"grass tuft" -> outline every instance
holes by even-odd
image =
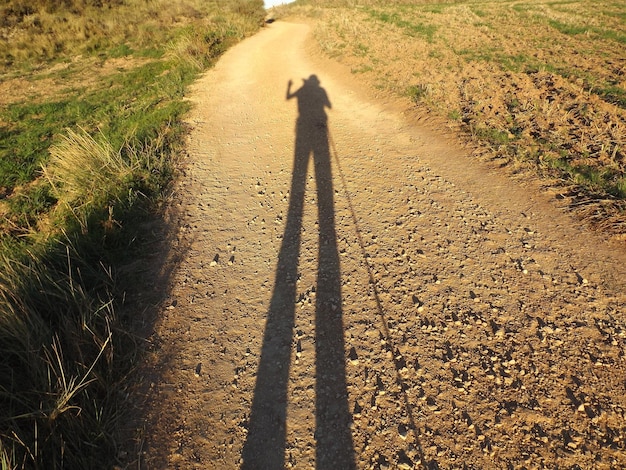
[[[106,407],[111,394],[107,389],[107,378],[116,375],[112,367],[122,365],[113,360],[112,327],[117,322],[111,295],[113,283],[109,273],[91,265],[90,260],[78,254],[78,243],[66,240],[66,245],[55,244],[52,251],[58,254],[42,260],[41,254],[32,253],[18,261],[5,255],[0,260],[0,373],[5,379],[0,386],[0,408],[2,412],[2,429],[9,425],[10,431],[2,436],[4,454],[23,455],[17,462],[44,462],[51,468],[90,468],[97,465],[94,453],[89,451],[89,442],[103,446],[101,458],[111,451],[111,443],[105,438],[92,440],[106,426],[98,412]],[[97,295],[85,291],[85,281],[95,282]],[[73,442],[64,442],[71,437]]]
[[[422,84],[417,85],[412,85],[407,88],[406,93],[407,95],[413,102],[418,103],[422,100],[428,95],[429,91],[429,86]]]
[[[73,210],[82,206],[98,204],[107,204],[113,199],[119,199],[121,194],[112,194],[126,191],[127,184],[133,177],[134,172],[139,168],[139,162],[135,152],[129,150],[125,152],[114,150],[113,146],[102,136],[97,140],[92,137],[83,129],[79,127],[79,131],[68,130],[59,143],[50,148],[50,159],[47,165],[43,168],[43,172],[53,189],[53,193],[58,201]]]

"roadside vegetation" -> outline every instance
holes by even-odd
[[[183,100],[186,87],[233,43],[259,30],[265,16],[262,0],[199,1],[133,0],[7,0],[0,7],[0,468],[112,468],[121,459],[123,419],[128,380],[141,349],[135,326],[143,320],[136,304],[132,310],[123,305],[141,276],[138,260],[149,256],[157,241],[151,231],[172,179],[185,130],[181,120],[189,105]]]
[[[470,136],[482,157],[496,160],[514,171],[532,170],[542,175],[558,196],[567,198],[580,216],[610,232],[625,233],[626,167],[626,16],[623,4],[614,0],[557,2],[541,0],[515,1],[454,1],[442,2],[386,0],[298,0],[294,6],[283,7],[280,13],[316,18],[315,35],[325,53],[348,65],[356,76],[385,91],[409,97],[418,109],[438,116]]]

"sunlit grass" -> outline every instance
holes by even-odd
[[[131,267],[145,255],[145,242],[155,236],[142,231],[164,199],[176,170],[176,159],[186,129],[181,120],[190,105],[184,98],[187,86],[231,45],[258,30],[265,14],[261,0],[227,0],[221,3],[186,0],[179,2],[126,0],[100,1],[11,0],[0,6],[0,81],[9,84],[11,92],[0,93],[0,361],[0,462],[2,470],[21,468],[114,468],[117,462],[127,377],[139,357],[133,324],[137,321],[124,305],[124,299],[142,279]]]

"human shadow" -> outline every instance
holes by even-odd
[[[268,312],[254,394],[248,425],[248,435],[244,445],[242,470],[260,469],[268,470],[285,468],[286,429],[289,377],[296,303],[296,284],[301,241],[301,233],[307,171],[311,158],[314,165],[316,187],[319,230],[317,279],[315,311],[316,417],[316,470],[355,469],[354,450],[350,429],[352,418],[349,410],[346,379],[340,270],[335,224],[333,183],[326,108],[332,108],[326,92],[315,75],[311,75],[298,90],[292,92],[292,81],[288,85],[286,100],[296,98],[299,112],[296,125],[295,148],[289,206],[284,234],[277,262],[276,278]]]

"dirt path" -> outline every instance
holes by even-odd
[[[454,142],[402,116],[402,104],[372,99],[341,67],[318,57],[307,37],[308,26],[277,22],[232,50],[196,85],[189,159],[177,193],[181,259],[154,340],[154,363],[161,378],[152,384],[152,406],[145,447],[145,468],[216,469],[517,468],[622,468],[626,466],[625,251],[578,226],[530,182],[513,181],[473,161]]]

